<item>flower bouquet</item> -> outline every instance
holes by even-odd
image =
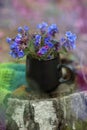
[[[18,27],[18,34],[13,38],[9,38],[9,36],[6,40],[8,44],[9,42],[10,50],[12,50],[8,53],[14,58],[21,58],[25,56],[25,55],[29,55],[34,58],[36,58],[40,60],[45,60],[52,59],[56,57],[57,57],[58,54],[61,53],[67,52],[75,48],[76,46],[76,42],[75,44],[76,39],[76,35],[72,33],[69,31],[68,30],[65,34],[65,37],[60,38],[59,40],[55,39],[56,34],[59,33],[59,30],[56,24],[51,24],[49,27],[47,23],[43,22],[41,24],[37,25],[37,29],[41,30],[40,31],[32,34],[29,33],[29,27],[27,26],[22,27]]]
[[[62,39],[57,40],[56,35],[58,32],[59,34],[59,30],[56,24],[51,24],[49,27],[47,23],[43,22],[41,24],[37,25],[37,29],[39,29],[40,30],[35,33],[33,33],[33,34],[29,32],[29,27],[27,26],[22,27],[18,27],[18,34],[13,38],[7,38],[7,41],[9,44],[11,52],[10,50],[9,54],[14,58],[21,58],[25,56],[26,54],[26,77],[30,87],[34,90],[40,90],[46,92],[50,92],[54,90],[60,83],[70,82],[74,79],[74,75],[73,71],[70,67],[65,64],[61,64],[60,59],[59,53],[66,52],[75,48],[76,46],[76,42],[75,44],[76,39],[76,35],[68,31],[65,33],[65,37],[60,38]],[[64,79],[62,73],[62,68],[68,69],[69,70],[66,72],[70,71],[70,76],[68,79]]]

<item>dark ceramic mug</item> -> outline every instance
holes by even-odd
[[[29,86],[32,90],[37,91],[50,92],[54,90],[58,87],[59,84],[64,83],[68,83],[73,81],[75,76],[74,75],[73,69],[67,65],[65,64],[61,64],[60,58],[59,56],[56,58],[49,60],[40,60],[32,58],[29,56],[27,56],[26,59],[26,76]],[[64,79],[63,76],[62,72],[62,68],[66,68],[67,72],[71,73],[70,74],[69,78],[68,79]]]

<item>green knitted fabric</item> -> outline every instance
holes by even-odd
[[[25,69],[26,69],[24,64],[9,63],[3,63],[1,64],[0,65],[0,102],[1,102],[3,98],[4,98],[6,94],[11,92],[23,85],[27,85],[25,73]]]
[[[1,87],[0,88],[0,104],[4,102],[3,101],[6,95],[11,93],[12,92],[8,90]]]

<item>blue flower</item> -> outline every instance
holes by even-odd
[[[15,39],[15,42],[19,43],[22,38],[22,35],[20,34],[18,34]]]
[[[76,43],[74,42],[70,42],[71,49],[75,49],[76,47]]]
[[[11,50],[9,54],[14,58],[20,58],[24,57],[24,53],[23,50],[18,50],[20,49],[16,47],[12,50]]]
[[[24,52],[22,50],[18,52],[18,58],[20,58],[24,57]]]
[[[51,37],[45,37],[44,39],[44,43],[47,44],[48,44],[51,39],[49,38]]]
[[[53,56],[49,55],[48,54],[47,59],[52,59],[52,57]]]
[[[76,48],[76,46],[75,42],[65,41],[67,42],[63,42],[65,43],[61,46],[64,46],[66,49],[71,50]]]
[[[11,51],[8,53],[12,56],[10,57],[17,58],[17,54],[15,52]]]
[[[58,28],[56,24],[50,24],[52,25],[48,27],[48,34],[51,34],[49,35],[54,36],[56,32],[57,34],[58,32]]]
[[[48,43],[49,48],[55,47],[53,46],[55,45],[51,42]]]
[[[21,39],[22,37],[22,35],[18,33],[16,37],[17,38]]]
[[[63,43],[67,40],[65,38],[61,38],[60,41],[61,42]]]
[[[41,22],[43,23],[37,25],[37,28],[41,29],[47,27],[49,25],[45,22]]]
[[[24,29],[27,33],[29,31],[29,27],[25,25],[24,28]]]
[[[8,37],[6,40],[9,44],[11,52],[10,53],[11,56],[15,58],[21,58],[25,55],[24,52],[26,51],[30,53],[29,49],[30,51],[31,49],[31,54],[32,56],[32,51],[34,51],[34,53],[35,53],[37,57],[40,56],[40,58],[45,59],[43,58],[49,59],[55,57],[58,52],[59,54],[59,50],[63,49],[64,51],[64,48],[66,52],[66,49],[69,50],[76,48],[76,43],[75,45],[76,38],[77,38],[75,34],[74,35],[71,31],[67,31],[65,34],[65,37],[62,38],[58,40],[55,39],[55,34],[59,32],[59,29],[56,24],[51,24],[49,27],[48,24],[45,22],[40,23],[37,27],[40,31],[40,33],[36,32],[38,33],[28,34],[29,28],[28,26],[18,27],[18,32],[17,36],[16,36],[13,38],[12,39]],[[33,46],[31,45],[32,43],[33,45]]]
[[[10,45],[10,49],[12,49],[16,48],[18,44],[15,42],[14,42]]]
[[[72,34],[72,35],[68,37],[68,39],[70,42],[74,42],[76,39],[77,38],[75,34]]]
[[[35,34],[35,44],[34,42],[35,46],[38,46],[40,44],[41,40],[41,35],[37,34],[36,36]]]
[[[65,37],[69,37],[72,36],[72,32],[71,31],[67,31],[65,35],[67,36]]]
[[[42,55],[46,54],[48,49],[46,49],[48,48],[44,46],[41,48],[40,49],[38,52],[38,54]]]
[[[12,41],[12,39],[8,37],[7,36],[6,41],[7,43],[11,43]]]
[[[69,32],[65,32],[67,33],[65,34],[67,38],[70,42],[74,42],[76,39],[77,38],[75,34],[71,33],[71,31],[67,31]]]
[[[65,34],[67,38],[64,44],[64,46],[66,46],[70,49],[75,49],[76,47],[76,43],[75,45],[76,38],[77,38],[75,34],[74,35],[71,31],[67,31],[69,32],[65,32],[67,33]]]
[[[22,27],[18,27],[18,32],[21,33],[22,33],[23,29]]]
[[[70,46],[68,41],[64,42],[62,46],[66,48],[66,49],[70,49]]]
[[[46,37],[44,40],[44,44],[49,46],[49,48],[51,48],[55,45],[50,41],[50,37]]]
[[[41,22],[43,23],[37,25],[37,28],[41,30],[41,32],[45,32],[46,31],[46,27],[49,25],[45,22]]]

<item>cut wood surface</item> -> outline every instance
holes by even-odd
[[[9,98],[8,101],[8,107],[6,111],[6,113],[9,118],[7,118],[7,122],[9,122],[10,119],[10,125],[12,121],[13,122],[16,123],[18,130],[84,130],[82,129],[87,130],[87,122],[86,124],[87,118],[87,91],[83,91],[85,92],[79,92],[71,94],[67,96],[61,97],[41,99],[31,100],[25,100],[14,98]],[[13,125],[12,128],[11,130],[16,130]]]

